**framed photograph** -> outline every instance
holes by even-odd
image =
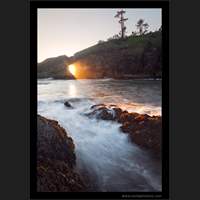
[[[169,61],[169,1],[163,1],[69,1],[30,1],[30,48],[31,90],[30,173],[30,197],[36,199],[51,198],[56,199],[169,199]]]

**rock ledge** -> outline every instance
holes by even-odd
[[[48,119],[38,115],[37,118],[37,192],[78,192],[85,191],[86,187],[84,182],[79,174],[75,172],[74,167],[76,163],[76,157],[74,151],[75,146],[74,146],[72,138],[68,136],[65,130],[59,125],[57,121]]]

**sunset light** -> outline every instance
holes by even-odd
[[[76,70],[76,68],[74,64],[72,64],[68,66],[68,68],[71,74],[75,76]]]

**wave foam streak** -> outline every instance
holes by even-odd
[[[93,190],[100,191],[128,192],[129,191],[135,192],[146,191],[161,191],[161,168],[160,164],[152,160],[148,154],[135,145],[129,142],[128,136],[120,131],[119,128],[120,124],[114,122],[91,119],[87,118],[84,114],[93,105],[98,101],[92,96],[87,97],[80,93],[80,88],[76,88],[76,97],[68,97],[68,91],[64,92],[64,86],[56,90],[56,86],[52,83],[47,85],[40,85],[39,94],[38,112],[42,115],[51,119],[57,120],[66,130],[73,139],[76,147],[77,165],[78,170],[88,175],[95,185]],[[62,102],[67,99],[75,109],[67,109]],[[49,92],[51,84],[55,93]]]

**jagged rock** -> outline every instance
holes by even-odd
[[[114,120],[115,118],[115,111],[114,113],[113,109],[108,108],[104,105],[106,104],[99,104],[91,106],[91,109],[92,111],[86,114],[89,117],[93,117],[96,116],[94,117],[98,119],[109,120]]]
[[[87,116],[92,117],[94,117],[98,119],[107,120],[111,120],[116,121],[122,124],[120,128],[122,132],[127,133],[131,139],[131,141],[144,148],[151,150],[156,157],[160,159],[161,153],[161,144],[162,122],[162,117],[160,116],[150,116],[146,114],[132,113],[126,112],[128,111],[123,111],[119,108],[114,105],[110,105],[106,106],[105,104],[99,104],[97,105],[93,105],[91,108],[92,111],[87,114]]]
[[[161,143],[162,123],[162,119],[160,116],[154,117],[147,116],[145,115],[141,115],[143,116],[138,116],[135,120],[129,121],[124,122],[121,127],[120,127],[123,132],[128,133],[132,141],[142,147],[149,149],[153,152],[156,157],[160,158],[161,150]]]
[[[97,107],[107,106],[104,104],[95,104],[97,105],[92,105],[90,109],[99,108]]]
[[[73,108],[73,107],[67,100],[64,104],[65,106],[69,108]]]
[[[74,171],[74,167],[76,162],[76,157],[74,151],[75,146],[74,145],[72,138],[68,136],[65,130],[59,125],[57,121],[47,119],[39,115],[37,117],[37,192],[76,192],[85,191],[86,187],[84,182],[81,177],[78,173]]]
[[[131,121],[135,120],[136,117],[140,115],[137,113],[128,113],[127,111],[123,111],[119,116],[118,118],[118,122],[123,123],[124,123],[128,121],[130,122]]]

